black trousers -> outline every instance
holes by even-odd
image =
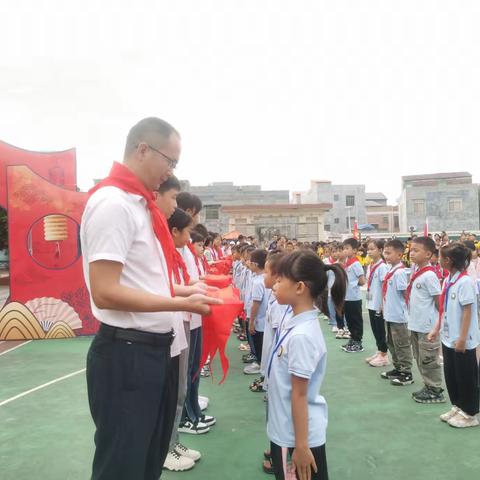
[[[92,480],[156,480],[160,478],[164,461],[168,452],[175,414],[178,392],[178,356],[171,360],[169,346],[156,346],[111,339],[97,334],[90,347],[87,358],[87,386],[91,414],[96,427],[95,440],[95,452],[92,471]]]
[[[479,411],[479,368],[475,349],[466,350],[464,353],[455,352],[455,350],[442,344],[443,355],[444,359],[444,371],[445,381],[450,400],[452,405],[456,406],[469,415],[476,415]]]
[[[369,315],[371,328],[375,339],[377,348],[380,352],[387,353],[388,347],[387,349],[386,336],[385,321],[382,314],[378,313],[374,310],[369,310]]]
[[[263,341],[264,332],[260,332],[256,331],[254,335],[252,335],[252,341],[254,345],[255,353],[256,359],[257,357],[257,361],[260,365],[262,359]]]
[[[345,301],[345,316],[348,328],[349,328],[352,340],[361,342],[363,337],[363,327],[362,304],[362,300],[356,301]]]
[[[312,453],[318,470],[316,474],[312,469],[311,480],[328,480],[328,472],[327,465],[325,443],[323,446],[311,448]],[[271,454],[272,464],[276,480],[284,480],[285,474],[283,466],[282,447],[279,446],[272,442],[271,443]],[[288,452],[290,456],[294,449],[289,447]]]

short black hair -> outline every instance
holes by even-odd
[[[474,242],[470,240],[465,240],[462,242],[469,250],[474,251],[476,250],[476,247]]]
[[[141,120],[131,128],[127,136],[125,148],[125,157],[135,150],[139,144],[143,142],[147,144],[153,143],[159,138],[166,143],[173,133],[180,137],[178,131],[171,125],[167,122],[159,118],[153,117],[149,117]],[[155,145],[158,149],[158,144]]]
[[[345,240],[344,240],[342,245],[345,246],[351,246],[353,250],[358,250],[358,249],[360,245],[359,241],[354,238],[349,238]]]
[[[267,258],[265,263],[268,263],[269,265],[270,270],[273,275],[277,275],[278,273],[278,267],[282,259],[287,253],[283,251],[277,250],[273,250],[268,253]]]
[[[177,203],[178,207],[185,211],[189,209],[193,211],[195,215],[202,210],[202,202],[198,196],[189,192],[184,191],[177,194]]]
[[[393,239],[386,242],[384,248],[388,248],[387,247],[394,249],[394,250],[402,253],[405,251],[405,247],[403,243],[399,240],[397,239]]]
[[[461,242],[454,242],[443,247],[440,251],[442,256],[451,259],[452,267],[459,271],[463,271],[467,269],[470,264],[472,255],[472,251]]]
[[[251,257],[251,262],[256,263],[257,265],[260,269],[264,269],[267,257],[267,251],[262,249],[257,249],[252,252]]]
[[[433,254],[436,250],[436,246],[434,240],[429,237],[419,236],[412,239],[412,243],[419,244],[417,245],[422,245],[425,249]]]
[[[205,238],[199,233],[196,231],[192,230],[190,233],[191,242],[193,243],[197,243],[204,242]]]
[[[191,216],[183,210],[177,207],[174,212],[168,220],[169,228],[171,232],[175,227],[179,230],[183,230],[194,222]]]
[[[171,190],[175,190],[179,192],[181,191],[181,186],[180,182],[176,176],[172,175],[164,182],[158,187],[157,191],[161,194]]]
[[[377,249],[382,250],[384,249],[385,245],[385,241],[380,239],[372,239],[367,242],[367,248],[369,244],[374,244]]]
[[[202,224],[198,223],[200,224],[194,225],[196,226],[192,229],[197,232],[205,238],[208,236],[208,231],[206,227]]]

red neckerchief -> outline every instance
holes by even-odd
[[[200,277],[202,275],[200,269],[200,264],[199,259],[197,255],[192,242],[189,242],[187,245],[188,248],[194,257],[195,263]]]
[[[436,273],[439,280],[443,283],[443,282],[448,275],[444,269],[442,268],[440,264],[436,264],[434,267],[435,269],[435,273]]]
[[[409,304],[412,289],[414,281],[418,278],[425,273],[429,271],[435,273],[435,268],[430,265],[423,267],[412,274],[409,284],[408,284],[405,296],[406,305],[408,306]]]
[[[217,257],[219,260],[224,258],[224,254],[221,248],[222,247],[217,247],[216,249]]]
[[[382,285],[382,298],[385,299],[388,289],[388,283],[395,273],[397,271],[406,267],[401,263],[396,266],[396,267],[391,269],[386,275]]]
[[[216,261],[217,259],[218,261],[218,254],[215,248],[213,247],[208,247],[209,251],[210,251],[212,256],[212,260]]]
[[[358,262],[360,263],[358,259],[359,258],[354,257],[352,258],[347,260],[343,266],[345,270],[346,270],[355,263]]]
[[[370,272],[368,279],[368,289],[366,290],[370,291],[370,290],[374,275],[375,272],[380,266],[381,265],[385,263],[383,259],[376,264],[372,267],[371,265]]]
[[[464,272],[461,272],[457,279],[453,282],[450,281],[451,277],[451,275],[449,275],[448,280],[444,282],[443,288],[442,291],[439,302],[439,317],[441,322],[443,315],[446,310],[446,304],[448,293],[450,288],[457,283],[460,279],[461,278],[468,275],[467,271],[462,271]]]
[[[164,215],[156,204],[154,193],[148,190],[141,182],[138,177],[134,175],[132,171],[122,164],[115,161],[108,176],[100,182],[88,192],[91,195],[101,188],[107,186],[114,186],[128,193],[135,194],[143,197],[146,201],[150,213],[152,225],[155,235],[160,243],[166,262],[171,294],[174,297],[172,278],[174,258],[176,250],[172,237],[169,230],[167,221]]]
[[[180,271],[183,278],[183,285],[189,285],[190,281],[190,277],[185,263],[180,253],[175,249],[174,262],[174,267],[173,272],[176,284],[182,285],[182,279],[180,276]]]

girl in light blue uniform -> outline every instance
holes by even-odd
[[[434,340],[440,332],[441,337],[444,361],[444,372],[445,380],[452,407],[450,411],[440,416],[441,420],[453,427],[461,428],[479,426],[479,421],[477,417],[479,410],[479,369],[476,354],[476,349],[480,342],[480,335],[477,317],[477,308],[475,286],[472,280],[466,272],[471,258],[471,253],[463,244],[456,242],[441,248],[440,265],[451,273],[445,281],[440,301],[440,315],[437,323],[429,335],[429,339]]]
[[[293,312],[292,317],[285,319],[277,329],[271,348],[267,370],[269,399],[268,409],[267,433],[271,443],[271,456],[276,480],[286,480],[292,468],[299,479],[327,480],[328,476],[325,447],[327,422],[327,405],[323,396],[319,394],[326,368],[326,349],[315,307],[315,301],[327,287],[327,271],[332,270],[338,279],[332,287],[332,297],[336,306],[341,310],[345,295],[344,275],[339,265],[325,265],[315,253],[308,251],[297,251],[283,257],[278,267],[278,277],[273,289],[279,305],[291,305]],[[288,466],[289,455],[291,455],[290,470]]]

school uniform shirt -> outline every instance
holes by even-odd
[[[309,380],[307,392],[308,424],[308,446],[312,448],[324,445],[326,441],[326,432],[328,420],[327,405],[323,396],[318,394],[325,375],[327,354],[324,340],[319,323],[316,309],[292,317],[284,321],[276,336],[276,340],[269,356],[269,368],[267,367],[269,399],[268,408],[267,434],[270,440],[281,447],[295,447],[295,437],[291,404],[292,384],[291,379],[292,375]]]
[[[172,358],[179,355],[184,350],[188,348],[187,335],[190,329],[190,322],[192,314],[189,312],[175,312],[175,322],[173,327],[175,334],[174,342],[171,344],[170,354]],[[185,285],[184,279],[181,271],[179,272],[180,280],[180,284]]]
[[[422,333],[429,333],[434,326],[438,318],[438,311],[435,305],[434,296],[440,296],[441,292],[441,287],[440,282],[436,273],[431,271],[427,271],[415,279],[412,285],[409,303],[407,307],[407,313],[408,327],[410,331]]]
[[[232,268],[232,281],[234,285],[234,286],[238,288],[238,284],[239,276],[241,272],[241,263],[239,260],[235,260],[233,263]]]
[[[183,259],[187,268],[187,271],[190,277],[191,281],[196,282],[200,280],[200,275],[195,259],[194,255],[189,248],[186,246],[181,248],[177,248]],[[189,325],[190,331],[201,327],[202,323],[202,316],[199,314],[190,313],[189,316]]]
[[[472,349],[477,347],[480,342],[480,335],[477,314],[477,302],[474,284],[469,276],[464,276],[458,280],[460,272],[457,272],[451,279],[455,284],[451,286],[448,292],[448,299],[442,321],[441,334],[441,340],[444,345],[450,348],[454,348],[454,343],[460,337],[463,313],[463,308],[469,304],[472,308],[469,328],[466,339],[466,349]],[[450,276],[446,281],[450,281]]]
[[[383,314],[385,321],[396,323],[407,323],[406,312],[406,304],[404,296],[404,293],[408,286],[408,278],[405,268],[399,268],[389,280],[387,292],[383,304]],[[392,270],[390,266],[389,271]]]
[[[252,294],[253,280],[256,275],[248,268],[245,275],[244,284],[244,306],[247,318],[250,318],[252,303],[253,302],[252,298]]]
[[[358,260],[346,269],[347,279],[347,287],[345,301],[356,301],[361,300],[361,294],[360,287],[358,284],[359,279],[364,273],[363,267]]]
[[[327,283],[328,293],[328,297],[331,297],[331,287],[332,289],[334,282],[335,284],[335,275],[333,271],[331,270],[329,270],[325,273],[327,273]]]
[[[255,321],[255,330],[258,332],[264,332],[265,328],[266,315],[269,297],[272,290],[266,288],[264,282],[264,274],[258,274],[253,277],[252,286],[252,305],[253,301],[260,302]]]
[[[89,273],[89,264],[99,260],[106,260],[121,263],[123,267],[120,276],[120,283],[124,286],[144,291],[164,297],[171,298],[170,285],[165,257],[160,244],[153,230],[150,213],[144,198],[112,186],[107,186],[96,191],[88,200],[82,217],[80,237],[81,241],[84,278],[90,297],[92,312],[100,322],[114,327],[134,329],[154,333],[167,333],[178,328],[178,318],[176,312],[130,312],[97,308],[91,297]],[[172,345],[172,352],[176,352],[183,345],[181,335],[176,335]]]
[[[381,260],[374,265],[372,264],[368,265],[367,274],[367,286],[370,278],[370,273],[374,267],[380,263],[380,265],[375,269],[371,282],[369,292],[367,289],[367,308],[376,312],[380,312],[382,305],[382,287],[384,279],[389,269],[387,265]]]

